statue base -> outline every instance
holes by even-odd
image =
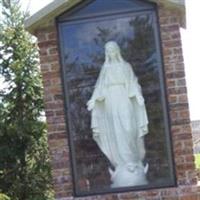
[[[147,165],[144,167],[131,164],[130,165],[120,166],[115,169],[117,170],[112,171],[110,168],[109,171],[111,175],[111,182],[112,180],[111,188],[127,187],[144,185],[148,184],[148,182],[146,178],[146,174],[148,170],[148,165]]]

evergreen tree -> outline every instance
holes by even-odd
[[[0,177],[0,191],[8,196],[13,200],[47,200],[52,199],[51,181],[49,160],[48,153],[46,133],[46,123],[40,118],[43,111],[43,98],[41,78],[38,60],[38,51],[36,45],[33,41],[32,37],[25,31],[24,24],[25,16],[20,10],[19,1],[15,0],[1,0],[2,13],[0,25],[0,74],[4,81],[4,89],[0,91]]]

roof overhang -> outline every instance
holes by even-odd
[[[29,32],[34,34],[35,30],[39,29],[40,28],[45,27],[52,23],[53,20],[62,13],[68,10],[77,4],[85,0],[55,0],[49,4],[28,18],[25,22],[25,26],[26,28]],[[184,27],[185,27],[185,0],[149,0],[149,1],[158,3],[170,9],[175,9],[180,13],[181,19],[180,18],[181,26]]]

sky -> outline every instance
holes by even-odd
[[[200,45],[200,26],[198,26],[200,17],[200,13],[199,11],[200,5],[200,1],[198,0],[186,0],[186,4],[187,24],[187,29],[185,30],[181,30],[182,40],[183,46],[184,58],[186,74],[186,78],[188,90],[189,103],[190,109],[190,115],[192,120],[200,120],[200,49],[199,51]]]
[[[22,7],[22,8],[25,12],[27,10],[31,13],[29,14],[33,14],[48,4],[54,0],[20,0]]]
[[[184,57],[186,76],[187,85],[190,110],[190,114],[191,120],[200,120],[200,58],[200,49],[199,51],[200,45],[200,26],[196,25],[199,24],[200,14],[199,10],[200,6],[200,0],[186,0],[186,11],[187,25],[187,29],[181,29],[182,42],[183,46]],[[43,7],[49,3],[53,1],[54,0],[21,0],[21,2],[23,10],[29,10],[31,14],[33,14]]]

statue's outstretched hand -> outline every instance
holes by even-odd
[[[144,105],[144,98],[140,95],[139,94],[136,98],[139,105]]]
[[[89,111],[93,110],[93,109],[95,105],[95,101],[93,100],[89,100],[87,103],[87,110]]]

